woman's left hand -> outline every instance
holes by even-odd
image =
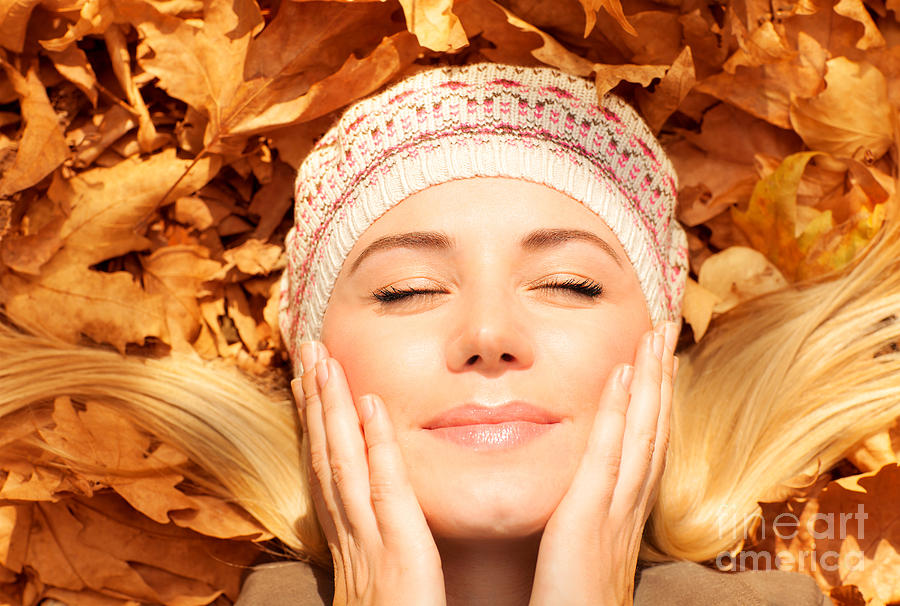
[[[674,359],[677,325],[673,323],[667,332],[665,323],[658,326],[663,350],[658,358],[654,351],[655,331],[648,331],[638,348],[630,386],[621,384],[620,374],[627,365],[619,365],[610,373],[583,456],[569,489],[547,523],[541,540],[529,606],[630,606],[633,602],[633,582],[644,525],[656,498],[656,490],[665,465],[674,375],[678,367]]]

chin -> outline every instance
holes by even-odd
[[[516,482],[514,478],[497,478],[493,481],[465,482],[448,482],[433,492],[427,491],[419,497],[426,519],[435,538],[468,540],[487,539],[518,539],[541,533],[563,496],[544,483],[532,481],[526,483]]]

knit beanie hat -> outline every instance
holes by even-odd
[[[600,216],[620,240],[638,276],[654,324],[663,319],[679,321],[688,268],[686,234],[674,218],[677,184],[674,168],[644,122],[627,102],[609,93],[599,100],[593,82],[549,67],[528,67],[490,63],[475,64],[427,68],[351,105],[316,144],[297,171],[295,221],[286,238],[287,266],[282,278],[279,323],[296,374],[300,374],[299,346],[302,341],[319,339],[325,310],[342,265],[358,238],[379,216],[411,195],[432,186],[456,179],[498,176],[517,178],[545,185],[578,200]]]

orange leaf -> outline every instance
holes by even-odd
[[[894,131],[892,117],[896,110],[889,105],[886,79],[877,68],[868,63],[851,61],[843,57],[837,57],[828,61],[825,79],[827,86],[822,92],[811,98],[792,98],[790,110],[790,123],[810,148],[832,154],[871,162],[881,157],[892,144]]]
[[[597,12],[602,9],[609,13],[624,30],[630,34],[636,36],[637,32],[626,18],[620,0],[579,0],[584,7],[586,18],[584,37],[587,37],[596,24]]]
[[[60,165],[65,159],[69,151],[59,124],[59,119],[50,102],[43,84],[39,78],[37,61],[30,63],[24,76],[0,56],[0,63],[20,100],[22,114],[25,125],[13,165],[5,169],[0,177],[0,198],[8,196],[37,183]]]

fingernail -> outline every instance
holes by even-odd
[[[676,355],[674,358],[673,375],[673,376],[677,376],[679,365],[679,359]]]
[[[619,373],[619,379],[622,386],[626,391],[629,389],[633,376],[633,366],[627,364],[622,367]]]
[[[311,341],[305,341],[300,344],[300,354],[302,367],[304,372],[308,371],[315,365],[317,356],[316,355],[316,349],[315,344]]]
[[[324,388],[329,376],[328,363],[327,359],[323,360],[319,360],[316,365],[316,379],[318,387],[321,391]]]

